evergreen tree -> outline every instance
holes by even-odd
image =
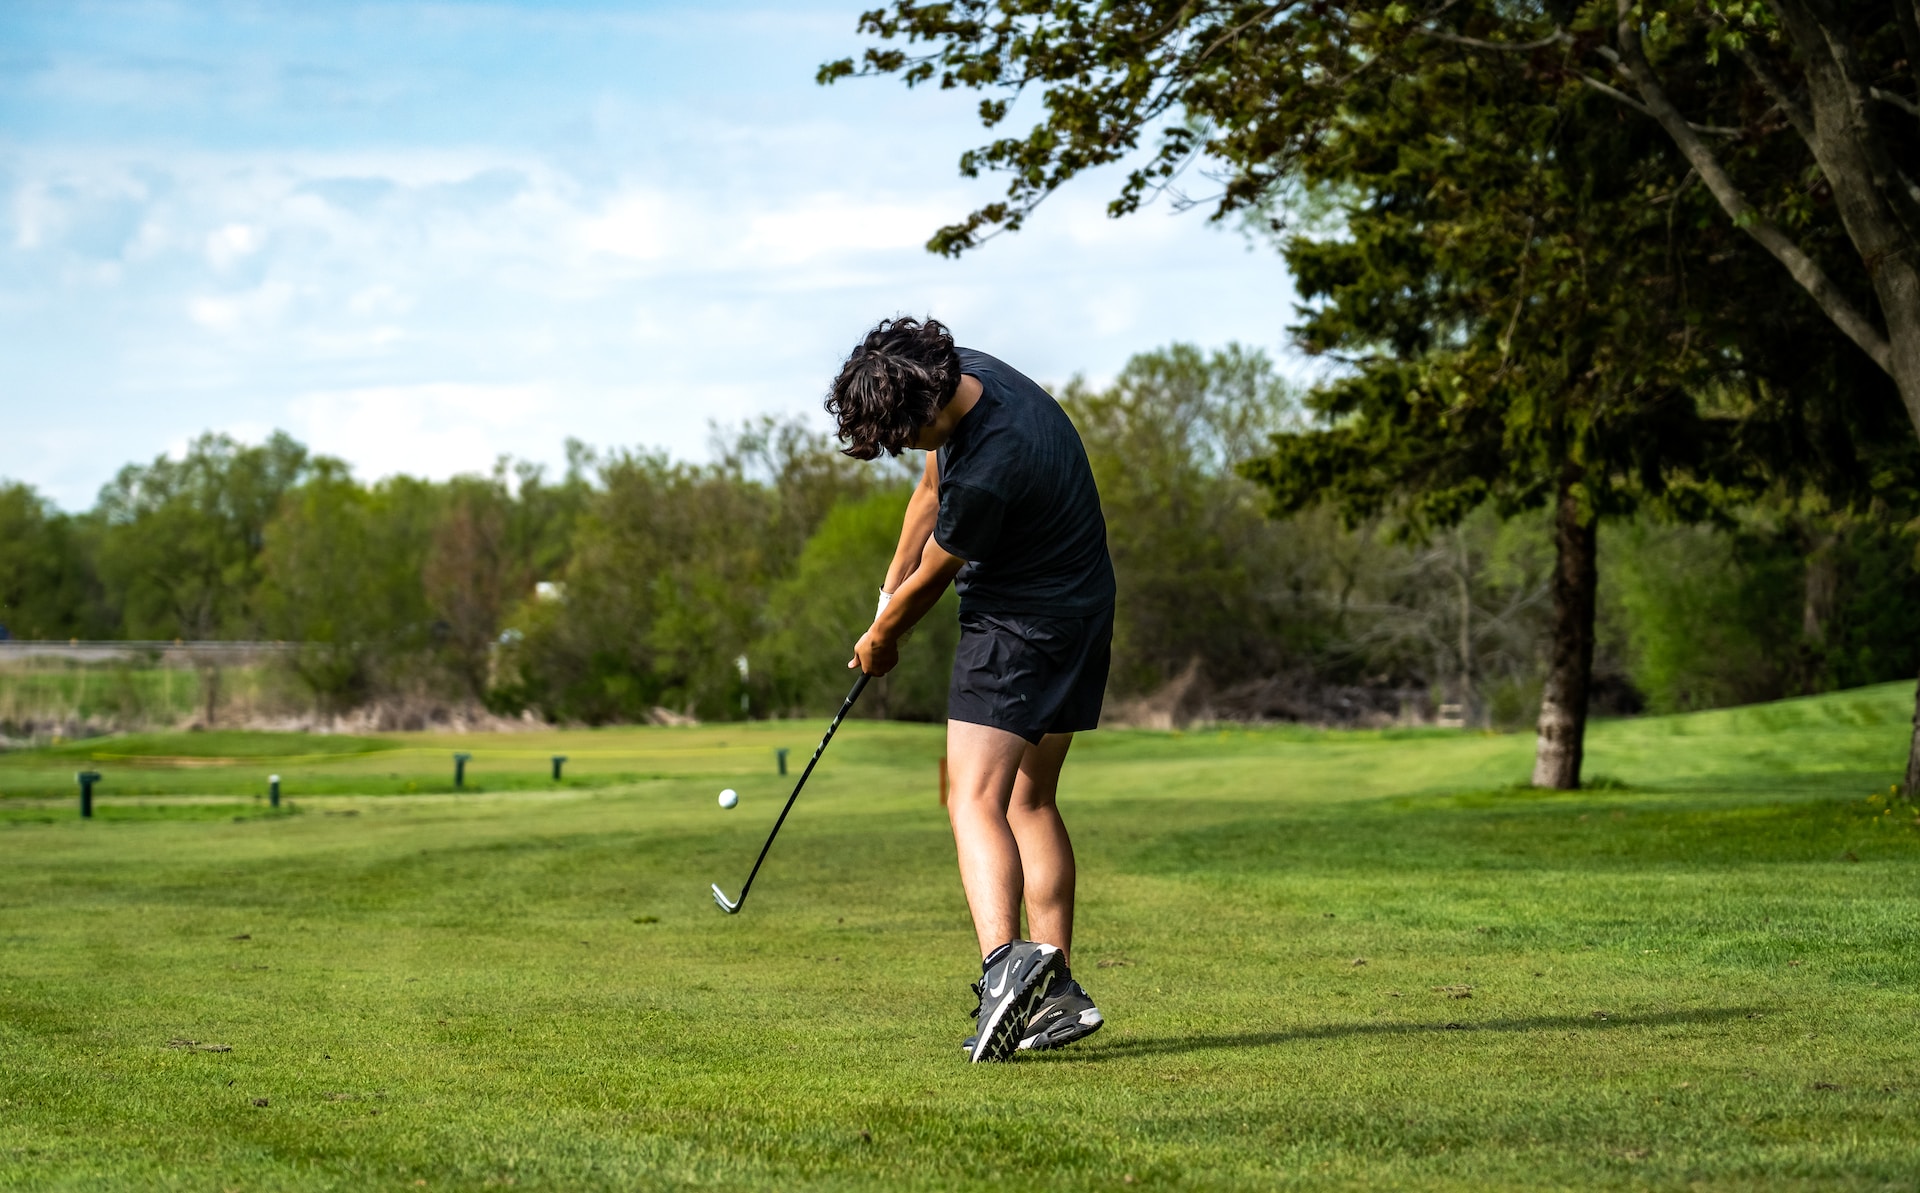
[[[1549,103],[1515,63],[1459,60],[1391,81],[1300,162],[1303,180],[1343,194],[1339,235],[1291,237],[1285,251],[1310,313],[1298,333],[1307,350],[1349,360],[1351,374],[1322,386],[1313,397],[1321,428],[1275,438],[1273,452],[1246,467],[1286,512],[1331,499],[1356,519],[1392,512],[1415,535],[1454,524],[1484,501],[1506,515],[1544,504],[1551,512],[1556,558],[1551,629],[1533,783],[1545,787],[1578,787],[1592,679],[1598,587],[1598,522],[1653,502],[1679,517],[1703,517],[1749,464],[1735,450],[1738,417],[1697,397],[1712,383],[1714,340],[1682,296],[1665,227],[1680,179],[1653,137],[1567,109],[1600,102],[1580,95]]]

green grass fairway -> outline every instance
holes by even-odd
[[[1920,1177],[1920,812],[1888,794],[1903,759],[1912,689],[1897,685],[1757,708],[1596,725],[1587,769],[1596,789],[1569,795],[1524,791],[1531,737],[1285,729],[1088,735],[1070,759],[1062,802],[1080,852],[1082,900],[1075,970],[1107,1012],[1109,1028],[1076,1048],[978,1068],[960,1059],[976,959],[935,786],[938,729],[854,721],[842,730],[739,917],[718,914],[706,886],[737,889],[785,793],[772,750],[792,747],[797,770],[822,726],[799,723],[366,740],[212,734],[104,740],[0,757],[0,1189],[1167,1189],[1382,1188],[1915,1189]],[[72,771],[103,772],[98,818],[77,820]],[[283,774],[291,803],[276,816],[257,800],[269,771]],[[454,749],[472,752],[475,791],[449,795]],[[550,753],[571,756],[563,785],[546,781]],[[743,793],[735,812],[715,806],[722,785]]]

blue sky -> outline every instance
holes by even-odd
[[[0,476],[29,482],[67,508],[84,508],[120,464],[174,451],[209,428],[253,441],[280,427],[370,476],[484,471],[501,453],[556,464],[570,435],[597,446],[656,446],[703,459],[711,422],[790,412],[821,421],[818,398],[847,347],[878,316],[935,312],[961,337],[1044,381],[1110,377],[1132,353],[1174,340],[1257,343],[1280,356],[1292,296],[1278,256],[1229,229],[1159,207],[1118,222],[1103,215],[1117,178],[1092,175],[1051,200],[1025,230],[954,262],[924,252],[927,235],[1001,189],[998,180],[960,180],[955,159],[983,139],[970,94],[906,90],[890,79],[814,86],[816,65],[860,48],[853,24],[868,0],[839,4],[658,3],[9,3],[0,23]]]

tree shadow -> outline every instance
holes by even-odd
[[[1763,1007],[1727,1007],[1668,1012],[1567,1015],[1412,1023],[1404,1022],[1337,1023],[1274,1031],[1209,1034],[1142,1039],[1104,1040],[1097,1036],[1084,1047],[1069,1051],[1031,1053],[1022,1059],[1045,1063],[1091,1062],[1151,1055],[1168,1055],[1219,1049],[1254,1049],[1312,1041],[1371,1036],[1589,1030],[1716,1023],[1761,1015]]]

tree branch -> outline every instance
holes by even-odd
[[[1896,170],[1896,175],[1900,184],[1915,204],[1920,205],[1920,184],[1916,184],[1914,180],[1902,170]]]
[[[1477,49],[1506,52],[1529,53],[1558,44],[1573,44],[1573,37],[1558,29],[1549,36],[1533,42],[1519,43],[1496,42],[1463,36],[1421,26],[1417,31],[1426,36],[1442,41]]]
[[[1859,143],[1876,185],[1911,242],[1920,243],[1920,202],[1914,197],[1910,184],[1905,185],[1898,165],[1879,134],[1870,110],[1870,87],[1864,83],[1862,69],[1851,40],[1831,27],[1828,20],[1818,22],[1839,82],[1847,97]]]
[[[1646,105],[1610,85],[1579,72],[1575,77],[1583,84],[1651,118],[1652,113]]]
[[[1920,119],[1920,105],[1897,94],[1877,87],[1870,87],[1868,92],[1871,97],[1876,100],[1897,108]]]
[[[1222,33],[1192,60],[1195,65],[1203,62],[1225,43],[1259,22],[1278,13],[1285,5],[1271,5],[1259,11],[1238,25]]]
[[[1633,0],[1616,0],[1620,69],[1633,82],[1652,117],[1662,125],[1733,222],[1775,257],[1832,321],[1884,371],[1892,372],[1892,348],[1887,338],[1837,287],[1818,264],[1748,200],[1669,98],[1641,49]]]
[[[1894,0],[1893,5],[1908,63],[1909,71],[1916,85],[1916,94],[1920,94],[1920,0]],[[1920,118],[1920,112],[1910,107],[1908,111]]]
[[[1806,111],[1794,98],[1787,87],[1752,50],[1743,44],[1734,49],[1736,53],[1770,96],[1774,99],[1798,134],[1812,148],[1816,139],[1814,123]]]
[[[1654,114],[1648,107],[1625,93],[1601,81],[1581,73],[1576,73],[1575,77],[1584,84],[1651,118]],[[1732,137],[1741,135],[1742,129],[1689,123],[1688,127],[1696,132],[1711,135]]]

